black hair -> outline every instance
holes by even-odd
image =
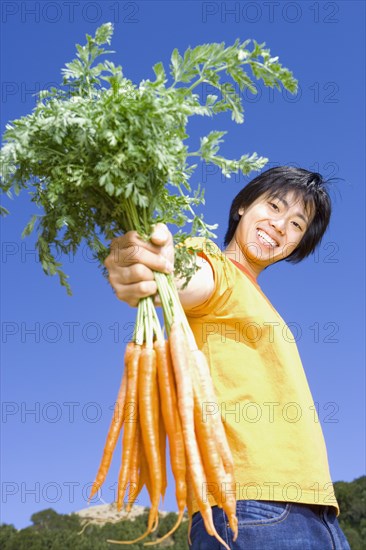
[[[233,238],[240,219],[238,212],[240,208],[246,209],[261,196],[276,198],[282,198],[289,192],[295,192],[295,197],[301,199],[308,214],[313,216],[311,222],[297,247],[285,260],[296,264],[311,254],[320,243],[329,223],[332,209],[330,195],[324,186],[331,180],[325,181],[321,174],[300,168],[288,166],[279,166],[267,170],[249,182],[236,196],[232,202],[230,210],[228,228],[223,242],[226,247]]]

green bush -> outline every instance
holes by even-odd
[[[366,539],[366,476],[362,476],[350,482],[345,482],[341,481],[334,483],[335,494],[340,507],[340,514],[338,521],[348,540],[352,550],[365,550],[364,542]]]

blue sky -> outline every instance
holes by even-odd
[[[188,123],[189,144],[193,151],[210,129],[228,130],[221,152],[231,159],[254,151],[271,159],[266,168],[279,164],[296,165],[342,179],[332,186],[333,218],[318,252],[297,266],[281,262],[262,273],[258,281],[295,335],[326,440],[332,479],[350,481],[365,473],[364,286],[364,155],[365,151],[364,22],[364,2],[172,2],[146,1],[106,2],[2,2],[2,107],[1,134],[7,122],[29,113],[35,105],[34,92],[61,81],[60,69],[74,57],[75,43],[84,44],[86,33],[93,34],[99,25],[110,20],[115,27],[110,58],[122,65],[125,76],[137,83],[144,78],[154,78],[152,66],[161,60],[168,69],[170,54],[176,46],[181,53],[189,46],[210,42],[233,43],[236,38],[263,41],[300,82],[297,96],[259,86],[259,93],[244,95],[245,123],[237,126],[226,113],[209,120],[199,118]],[[35,209],[26,195],[4,203],[12,212],[2,223],[1,289],[2,347],[1,391],[2,395],[1,521],[23,528],[30,523],[31,513],[50,507],[63,514],[85,507],[89,484],[96,474],[121,376],[125,343],[130,339],[136,311],[118,301],[84,247],[75,258],[62,258],[74,293],[70,298],[55,278],[46,277],[35,258],[33,237],[21,240],[20,233]],[[244,176],[228,179],[199,167],[192,178],[192,185],[202,182],[206,188],[205,217],[208,223],[219,223],[218,244],[222,245],[231,198],[250,180]],[[99,502],[113,502],[119,465],[118,448]],[[163,509],[176,510],[173,485],[171,477]],[[138,503],[149,505],[145,492]]]

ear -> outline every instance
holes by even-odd
[[[238,210],[238,213],[241,217],[244,213],[244,208],[242,207]]]

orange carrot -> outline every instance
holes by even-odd
[[[123,424],[123,413],[125,402],[127,385],[126,366],[129,358],[133,352],[135,345],[133,342],[129,342],[126,347],[124,361],[125,368],[123,374],[120,387],[115,405],[113,416],[107,436],[101,461],[88,501],[89,502],[104,482],[110,467],[112,456],[116,446]]]
[[[213,402],[217,403],[217,398],[215,394],[214,386],[205,355],[199,350],[193,350],[192,355],[195,363],[196,371],[198,374],[202,384],[206,391],[204,396],[205,402]],[[228,444],[224,426],[223,427],[222,419],[220,414],[211,416],[217,431],[218,443],[226,471],[234,476],[234,466],[232,454]]]
[[[136,346],[127,361],[127,383],[126,406],[132,406],[132,413],[131,417],[125,418],[122,448],[122,462],[119,474],[118,485],[117,510],[120,511],[122,507],[124,495],[126,488],[130,466],[133,447],[135,440],[136,428],[138,420],[138,389],[139,367],[139,359],[143,350],[141,352],[141,346]]]
[[[126,509],[127,512],[130,512],[132,505],[136,498],[139,484],[140,455],[141,451],[141,436],[139,423],[137,423],[136,429],[135,442],[132,451],[130,470],[129,484],[128,503]]]
[[[187,537],[188,539],[189,545],[193,545],[190,537],[191,528],[192,524],[192,519],[193,511],[192,506],[193,494],[193,490],[191,477],[188,470],[187,471],[186,475],[187,497],[187,504],[188,514],[189,520]]]
[[[216,501],[217,504],[221,509],[223,504],[221,484],[225,479],[226,474],[223,465],[221,457],[218,451],[215,432],[212,423],[212,418],[204,419],[202,415],[202,404],[204,401],[204,391],[201,383],[194,369],[192,369],[192,376],[194,391],[194,415],[195,431],[203,463],[207,478],[207,482]]]
[[[177,404],[176,387],[170,353],[169,342],[157,341],[153,344],[156,352],[161,409],[166,430],[168,435],[169,443],[171,466],[176,485],[176,497],[179,512],[185,509],[186,503],[186,483],[185,479],[186,473],[186,465],[183,434]]]
[[[158,509],[162,485],[162,476],[159,437],[159,412],[158,391],[156,354],[154,349],[145,348],[141,357],[141,376],[139,386],[139,404],[142,432],[142,437],[149,470],[152,491],[151,500],[151,506],[148,523],[148,531],[152,530],[153,522],[158,514]]]
[[[220,474],[221,483],[220,484],[219,497],[220,503],[227,514],[230,526],[233,532],[233,540],[236,540],[238,533],[238,521],[236,515],[236,488],[234,472],[234,465],[231,451],[228,444],[224,426],[220,414],[210,417],[211,422],[205,422],[204,428],[211,424],[213,430],[213,434],[217,450],[223,462],[223,465],[226,475]],[[197,377],[196,390],[200,389],[200,395],[197,400],[208,403],[217,401],[212,379],[209,370],[205,355],[199,350],[194,350],[192,356],[195,367],[194,371]],[[210,461],[211,457],[206,455],[206,460]],[[201,429],[202,427],[202,413],[201,416]],[[225,486],[225,491],[222,490]]]
[[[148,526],[146,531],[134,540],[126,541],[107,540],[107,542],[119,544],[132,544],[141,540],[157,528],[159,519],[158,510],[159,503],[162,485],[162,477],[159,438],[159,417],[158,388],[156,366],[156,356],[154,348],[143,347],[140,357],[139,366],[139,385],[138,389],[139,401],[139,413],[143,444],[147,460],[151,485],[151,506],[148,519]]]
[[[211,507],[208,502],[203,500],[201,493],[201,489],[206,481],[206,477],[194,431],[194,421],[193,392],[191,370],[191,355],[182,327],[174,322],[171,327],[170,336],[170,347],[177,387],[179,412],[182,423],[183,433],[188,464],[192,480],[193,490],[208,534],[215,537],[227,550],[231,550],[225,542],[218,534],[214,526]]]
[[[163,503],[167,485],[166,460],[166,432],[162,415],[161,410],[159,410],[159,440],[160,450],[161,470],[162,480],[161,493],[162,501]]]
[[[140,462],[141,464],[138,491],[138,495],[140,492],[145,484],[151,501],[152,495],[152,488],[147,460],[143,443],[141,434],[141,451]]]
[[[154,348],[156,352],[160,399],[161,411],[164,422],[165,428],[168,434],[171,466],[176,485],[176,496],[178,507],[178,517],[176,522],[169,532],[154,541],[144,543],[144,546],[148,546],[158,544],[171,535],[179,526],[183,518],[187,499],[187,491],[185,478],[186,474],[186,466],[184,444],[180,418],[177,408],[177,402],[174,375],[170,355],[169,345],[168,341],[161,340],[154,343]]]
[[[134,493],[131,499],[126,508],[126,512],[130,512],[133,504],[136,500],[145,484],[151,501],[151,494],[152,494],[147,462],[146,458],[143,444],[142,440],[141,429],[139,425],[139,445],[138,443],[139,451],[139,468],[137,489]]]

